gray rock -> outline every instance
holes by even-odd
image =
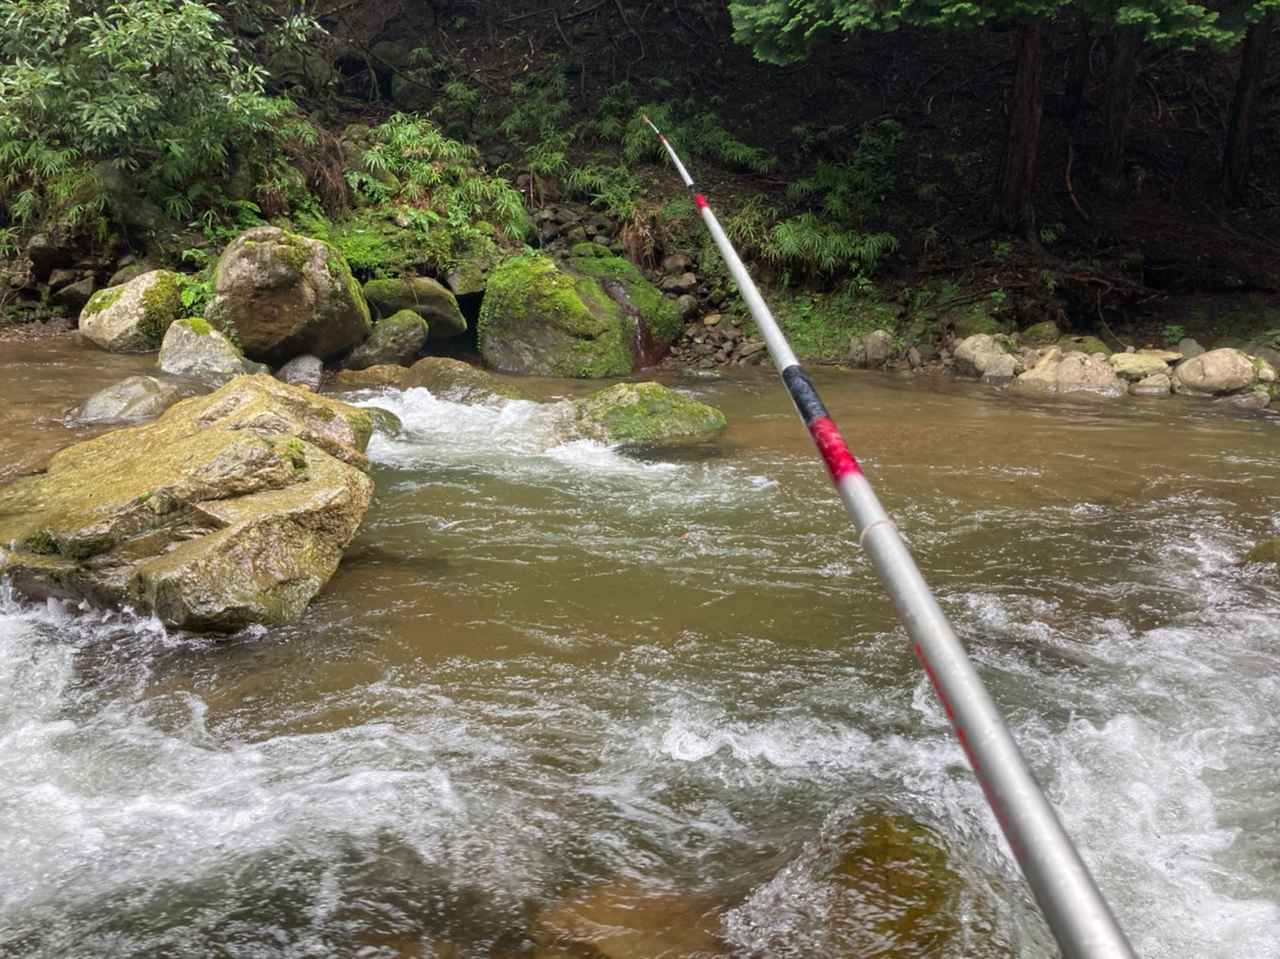
[[[691,272],[685,272],[676,276],[669,276],[662,281],[661,289],[665,292],[680,294],[690,293],[697,288],[697,276]]]
[[[661,268],[664,273],[671,274],[682,274],[691,271],[693,264],[691,257],[682,253],[675,253],[667,255],[662,261]]]
[[[1054,394],[1088,393],[1104,396],[1118,396],[1127,393],[1127,387],[1116,375],[1106,357],[1099,354],[1087,354],[1075,351],[1064,354],[1057,346],[1042,350],[1036,365],[1018,376],[1013,382],[1013,387],[1022,392]]]
[[[686,318],[697,312],[699,308],[699,302],[696,297],[691,294],[683,294],[676,298],[676,307],[679,314],[682,319]]]
[[[250,366],[236,347],[219,331],[202,319],[175,321],[167,331],[160,349],[159,366],[162,371],[174,375],[188,376],[208,383],[219,384],[241,374],[258,371],[255,366]]]
[[[315,392],[319,390],[323,375],[323,363],[320,358],[309,354],[304,354],[294,358],[279,368],[275,373],[275,377],[285,383]]]
[[[158,348],[169,325],[184,313],[181,295],[186,279],[179,274],[158,269],[138,277],[122,286],[108,288],[94,293],[80,313],[79,331],[95,345],[113,352],[149,352]]]
[[[71,257],[66,247],[52,238],[48,233],[36,233],[29,238],[25,251],[32,264],[33,271],[37,279],[46,279],[54,269],[69,262]]]
[[[848,361],[851,366],[866,368],[881,368],[886,364],[892,353],[893,341],[891,334],[883,330],[877,330],[868,334],[851,338],[848,354]]]
[[[96,282],[91,275],[64,286],[53,294],[50,298],[50,302],[54,305],[69,310],[78,312],[86,305],[96,291]]]
[[[1250,358],[1240,350],[1229,348],[1220,348],[1194,356],[1175,367],[1173,375],[1174,388],[1177,393],[1196,395],[1218,395],[1240,391],[1256,383],[1258,372]]]
[[[1172,380],[1169,374],[1165,372],[1151,375],[1131,385],[1130,390],[1131,394],[1141,396],[1168,396],[1172,391]]]
[[[428,324],[418,313],[411,310],[403,310],[377,322],[370,337],[353,351],[343,364],[346,369],[359,370],[382,365],[410,365],[426,345],[429,334]]]
[[[122,266],[113,274],[108,282],[107,286],[112,287],[125,284],[141,275],[154,271],[158,268],[146,262],[133,262]]]
[[[1268,391],[1264,389],[1252,389],[1236,394],[1227,396],[1215,402],[1240,409],[1256,411],[1265,409],[1271,404],[1271,397]]]
[[[1161,356],[1141,353],[1120,353],[1110,356],[1110,362],[1117,375],[1124,379],[1135,382],[1160,374],[1167,374],[1169,369],[1167,363]]]
[[[975,334],[964,339],[957,345],[954,356],[956,371],[962,375],[983,376],[990,365],[997,364],[1003,369],[1005,365],[1002,358],[1008,356],[995,337],[989,334]]]
[[[420,387],[429,390],[434,396],[458,402],[480,402],[489,401],[496,397],[508,399],[524,399],[523,395],[517,388],[499,379],[485,370],[456,359],[443,357],[427,357],[414,364],[396,384],[405,389]]]
[[[372,327],[368,305],[341,252],[323,242],[271,227],[259,227],[241,234],[224,252],[215,270],[215,293],[206,310],[206,318],[216,327],[235,336],[249,358],[279,364],[305,352],[326,359],[348,352],[368,336]]]
[[[983,383],[991,385],[1004,385],[1010,383],[1018,371],[1017,360],[1012,354],[1002,354],[988,358],[981,377]]]
[[[128,378],[93,395],[77,411],[74,418],[80,423],[93,424],[140,421],[157,417],[181,398],[182,392],[177,385],[152,376],[139,375]]]
[[[1206,352],[1204,348],[1195,339],[1189,338],[1184,338],[1178,343],[1177,351],[1186,359],[1191,359]]]

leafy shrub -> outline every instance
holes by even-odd
[[[432,122],[422,117],[398,114],[373,130],[374,145],[366,152],[363,160],[365,171],[351,171],[349,177],[353,189],[375,203],[397,203],[417,209],[428,223],[441,223],[461,239],[478,230],[478,221],[489,221],[514,240],[527,234],[528,220],[520,193],[502,178],[480,173],[477,149],[444,136]]]
[[[193,184],[222,173],[233,150],[270,131],[272,122],[291,110],[291,104],[265,95],[265,73],[241,55],[214,9],[194,0],[133,0],[102,5],[84,0],[0,0],[0,202],[17,222],[28,223],[46,212],[67,223],[84,223],[103,211],[107,203],[95,164],[105,160],[130,177],[139,191],[160,202],[171,216],[186,218],[209,197],[209,190],[192,190]]]
[[[568,152],[578,132],[578,125],[568,122],[572,109],[568,100],[567,82],[562,69],[556,64],[510,86],[514,105],[499,127],[502,134],[521,143],[525,150],[525,165],[531,173],[540,176],[556,176],[569,169]]]
[[[642,186],[638,178],[626,168],[621,166],[604,166],[592,163],[572,168],[564,177],[564,185],[574,194],[588,199],[593,205],[620,219],[627,219],[636,211],[637,201],[642,191]]]

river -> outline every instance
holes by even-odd
[[[364,528],[335,577],[298,625],[217,639],[172,633],[145,619],[0,595],[0,955],[18,957],[596,956],[1050,957],[1053,943],[782,389],[762,369],[723,375],[667,374],[666,381],[724,409],[732,425],[716,447],[675,456],[632,456],[589,442],[563,442],[548,402],[464,407],[413,389],[359,395],[400,415],[405,431],[370,444],[378,493]],[[1237,561],[1256,540],[1280,534],[1280,416],[1231,414],[1178,399],[1067,404],[1024,401],[969,383],[830,371],[815,378],[1096,877],[1144,959],[1277,959],[1280,945],[1280,575]],[[0,452],[11,475],[74,438],[60,421],[64,408],[151,361],[90,353],[67,343],[0,347]],[[885,822],[905,824],[946,878],[931,891],[892,872],[912,865],[890,856],[852,885],[832,865]],[[590,387],[542,380],[528,385],[543,402]],[[895,893],[857,901],[869,881]]]

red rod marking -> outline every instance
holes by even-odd
[[[860,466],[849,450],[835,423],[828,417],[821,417],[809,424],[809,430],[828,468],[834,482],[838,483],[848,475],[861,474]]]
[[[700,193],[696,193],[694,197],[694,202],[698,209],[706,209],[709,204],[705,197]]]

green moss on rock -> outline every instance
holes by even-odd
[[[101,290],[93,294],[83,310],[83,316],[93,316],[106,310],[119,301],[125,290],[120,286]]]
[[[618,384],[576,402],[576,414],[579,427],[586,435],[607,442],[628,445],[680,445],[705,441],[723,430],[727,424],[724,414],[719,410],[675,392],[655,382]]]
[[[626,298],[655,337],[664,344],[670,345],[682,332],[683,324],[675,302],[665,298],[658,289],[646,279],[636,266],[624,258],[615,256],[607,249],[593,242],[575,245],[569,268],[603,283],[612,282],[620,285]],[[585,247],[589,251],[584,255],[577,251]]]
[[[1081,336],[1059,340],[1057,345],[1065,352],[1080,352],[1092,355],[1096,353],[1100,353],[1110,356],[1114,351],[1110,348],[1099,338],[1092,336]]]

